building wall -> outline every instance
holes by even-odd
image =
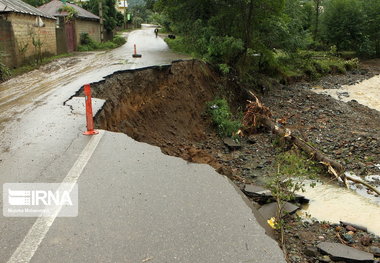
[[[3,17],[0,17],[0,57],[0,61],[4,63],[4,64],[8,66],[12,66],[16,64],[16,59],[14,45],[14,41],[12,27],[11,22],[4,20]]]
[[[56,34],[55,30],[56,26],[56,20],[40,17],[45,25],[41,27],[36,26],[37,16],[15,13],[10,13],[2,16],[7,18],[5,19],[11,23],[12,29],[12,42],[14,53],[15,58],[12,65],[7,64],[10,66],[17,66],[29,60],[37,55],[36,47],[33,44],[33,39],[38,40],[42,43],[41,50],[42,55],[57,55]]]
[[[75,30],[76,36],[77,46],[80,45],[80,35],[83,33],[88,33],[91,38],[96,41],[99,42],[101,41],[100,32],[100,25],[99,21],[76,19],[75,22]]]

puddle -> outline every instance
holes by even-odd
[[[355,100],[359,103],[373,109],[380,111],[380,89],[379,91],[380,83],[380,75],[378,75],[354,85],[346,85],[339,89],[328,89],[314,88],[313,91],[320,94],[324,94],[329,95],[336,99],[346,102],[353,100]]]
[[[311,200],[308,206],[304,208],[303,212],[321,221],[327,221],[333,223],[339,223],[339,221],[343,221],[367,227],[368,231],[377,235],[380,236],[380,198],[373,196],[370,199],[352,191],[335,185],[318,183],[313,189],[308,184],[305,188],[305,192],[300,194]]]

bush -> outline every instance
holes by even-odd
[[[84,52],[88,51],[101,50],[113,49],[118,47],[126,43],[126,41],[123,37],[119,36],[115,36],[112,41],[109,41],[102,43],[97,42],[92,39],[91,38],[88,34],[89,33],[82,33],[80,36],[80,41],[81,45],[78,47],[78,51]]]
[[[90,37],[88,33],[81,33],[80,36],[80,44],[83,45],[89,45],[94,42]]]
[[[359,60],[356,58],[353,59],[345,61],[345,67],[348,71],[349,70],[357,69],[359,65]]]
[[[117,35],[113,38],[112,42],[116,44],[117,46],[121,46],[125,44],[126,43],[126,39],[123,37]]]
[[[219,136],[224,137],[230,137],[234,136],[241,126],[241,122],[237,120],[233,120],[231,111],[227,101],[224,99],[217,99],[212,101],[207,104],[208,110],[208,114],[210,115],[214,125],[216,125]]]

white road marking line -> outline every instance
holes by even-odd
[[[54,212],[52,216],[48,217],[39,217],[29,231],[21,243],[8,261],[8,263],[27,263],[31,260],[38,248],[44,238],[52,225],[55,219],[63,206],[59,206]],[[65,187],[65,190],[71,191],[78,180],[89,160],[93,154],[103,135],[104,135],[104,131],[100,130],[98,135],[93,135],[81,153],[79,157],[62,182],[66,184],[72,184],[69,188]]]

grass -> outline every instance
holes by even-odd
[[[346,60],[330,52],[322,51],[300,51],[296,54],[289,54],[279,51],[275,53],[275,67],[277,72],[276,77],[286,81],[290,79],[304,78],[314,80],[328,74],[343,74],[350,70],[357,68],[359,61],[355,58],[348,60]]]

